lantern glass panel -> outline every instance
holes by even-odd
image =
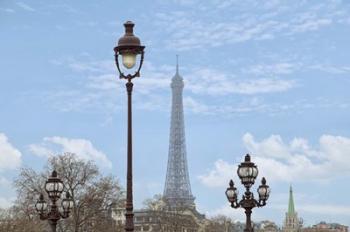
[[[236,201],[237,197],[236,192],[233,188],[228,188],[226,192],[226,194],[228,201],[232,203],[232,202]]]
[[[131,53],[130,52],[122,54],[122,61],[125,68],[130,69],[134,67],[136,63],[136,55],[135,53]]]
[[[35,205],[36,210],[39,212],[42,210],[42,204],[44,203],[40,202],[37,202]]]
[[[68,199],[64,199],[62,202],[62,204],[61,204],[64,211],[69,211],[70,207],[69,208],[70,204],[70,203]]]
[[[243,178],[247,177],[247,173],[248,173],[247,167],[239,167],[239,169],[238,173],[241,178]]]
[[[253,176],[255,179],[258,175],[258,171],[257,167],[253,167]]]
[[[62,182],[58,182],[58,191],[61,192],[63,191],[64,187],[64,186]]]
[[[261,196],[265,196],[267,192],[267,191],[266,187],[262,186],[260,186],[258,190],[259,195]]]
[[[227,197],[230,199],[235,197],[236,195],[235,191],[233,190],[235,189],[228,189],[226,192]]]
[[[72,209],[74,205],[73,200],[71,198],[69,201],[69,209]]]
[[[47,203],[44,201],[42,205],[42,209],[43,211],[47,210]]]
[[[253,167],[249,167],[248,170],[248,175],[249,177],[253,176],[254,171]]]
[[[47,208],[47,203],[44,201],[38,201],[35,205],[35,207],[38,212],[42,212],[46,210]]]
[[[51,192],[54,191],[54,183],[52,182],[47,182],[45,188],[47,192]]]

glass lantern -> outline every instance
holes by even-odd
[[[269,198],[270,190],[269,186],[267,185],[266,184],[266,180],[263,176],[261,183],[262,183],[259,187],[257,191],[258,191],[259,197],[260,200],[265,201]]]
[[[56,199],[60,198],[61,194],[63,191],[64,187],[63,183],[57,176],[57,172],[53,170],[52,174],[46,182],[45,187],[45,189],[48,194],[50,198]]]
[[[237,188],[234,185],[234,184],[233,180],[230,180],[229,187],[229,189],[228,187],[225,193],[229,202],[232,203],[236,201],[237,200],[238,192]]]
[[[125,30],[125,34],[118,41],[118,45],[114,48],[115,54],[115,59],[116,63],[120,76],[120,78],[129,79],[129,80],[135,77],[140,77],[140,70],[142,66],[145,46],[142,46],[139,38],[134,35],[133,32],[134,22],[128,21],[124,24]],[[132,73],[126,74],[123,73],[119,64],[119,54],[122,58],[122,63],[125,68],[129,70],[135,67],[137,62],[137,57],[140,56],[139,63],[136,68],[135,73],[131,74]]]
[[[244,186],[249,188],[254,184],[255,180],[258,175],[258,171],[257,166],[250,160],[250,156],[248,153],[245,157],[245,161],[240,164],[238,168],[237,173],[241,181]]]
[[[45,200],[44,199],[43,193],[42,195],[41,193],[39,199],[35,205],[35,207],[37,211],[39,214],[43,214],[47,209],[47,204]]]

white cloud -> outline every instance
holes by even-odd
[[[220,114],[228,116],[246,114],[252,112],[263,112],[272,115],[289,111],[299,112],[313,108],[335,107],[346,108],[346,104],[318,102],[306,102],[298,101],[290,103],[280,104],[266,103],[261,96],[257,102],[253,99],[258,99],[256,95],[261,95],[288,91],[300,85],[296,80],[277,77],[295,72],[302,65],[299,63],[286,61],[272,64],[260,64],[241,68],[235,75],[218,69],[205,67],[183,68],[182,72],[185,84],[184,106],[193,113],[211,115]],[[98,61],[92,59],[89,54],[84,54],[82,59],[55,60],[54,65],[64,65],[69,67],[75,72],[81,73],[86,81],[78,88],[71,90],[66,89],[48,93],[43,99],[53,107],[64,112],[94,110],[100,112],[110,119],[115,112],[125,107],[125,92],[124,82],[118,79],[113,62],[104,60]],[[170,82],[175,70],[175,66],[165,65],[155,67],[151,62],[146,61],[143,68],[141,78],[135,79],[134,94],[134,107],[138,109],[168,111],[170,107],[170,99],[163,97],[170,92]],[[242,102],[233,102],[222,96],[241,95],[251,95],[250,99],[246,97]],[[209,98],[203,98],[206,94]]]
[[[324,204],[310,204],[310,200],[309,198],[307,203],[305,200],[299,199],[297,209],[300,215],[307,213],[322,215],[339,215],[350,216],[350,206],[344,205],[326,203]],[[282,204],[278,203],[279,204],[273,204],[269,206],[270,208],[278,210],[283,212],[286,208],[286,204]],[[287,200],[287,196],[286,195],[283,200]]]
[[[284,104],[270,102],[266,102],[262,96],[269,94],[284,92],[299,87],[300,83],[290,78],[281,78],[282,75],[291,74],[305,66],[302,62],[291,61],[286,60],[275,63],[263,63],[239,68],[235,74],[215,68],[205,67],[184,67],[180,70],[185,82],[184,106],[193,113],[211,115],[219,114],[229,116],[247,114],[251,112],[267,113],[272,116],[288,111],[292,111],[297,113],[314,108],[328,108],[335,107],[344,109],[348,107],[348,104],[336,102],[329,102],[314,100],[308,102],[298,100]],[[55,65],[63,65],[70,68],[76,73],[80,73],[85,79],[82,83],[77,80],[77,85],[70,90],[66,88],[61,90],[51,91],[43,98],[49,106],[64,112],[78,111],[78,112],[94,110],[100,113],[110,121],[116,111],[125,108],[125,82],[118,79],[114,63],[106,60],[95,60],[88,54],[82,54],[80,59],[68,58],[50,62]],[[167,65],[156,66],[151,62],[145,61],[140,78],[135,79],[134,84],[133,105],[135,109],[169,111],[171,100],[165,97],[170,91],[170,81],[175,72],[175,66]],[[238,102],[229,98],[222,98],[231,95],[250,95],[242,100]],[[259,102],[253,102],[259,97]],[[346,72],[346,67],[341,70]]]
[[[244,94],[248,95],[270,93],[279,92],[283,92],[293,88],[296,86],[295,80],[289,80],[274,78],[268,78],[264,77],[260,78],[245,78],[248,80],[241,80],[231,74],[231,75],[218,70],[206,68],[196,68],[195,70],[191,71],[185,79],[186,87],[195,94],[206,94],[210,95],[219,96],[233,94]]]
[[[329,25],[333,22],[332,21],[331,19],[309,19],[311,20],[307,20],[299,24],[294,26],[291,32],[300,32],[313,31],[317,30],[322,27]]]
[[[0,186],[5,187],[7,187],[11,185],[11,183],[7,178],[3,177],[0,176]]]
[[[224,95],[229,94],[255,94],[287,91],[296,85],[294,80],[283,80],[275,78],[259,78],[241,81],[234,76],[218,70],[207,68],[194,68],[196,69],[191,69],[184,79],[186,84],[186,88],[196,94]],[[137,88],[137,92],[143,94],[153,93],[158,90],[166,90],[170,89],[170,82],[171,78],[174,74],[174,67],[166,65],[156,68],[151,62],[145,62],[142,74],[142,78],[137,79],[135,83],[135,88]],[[117,80],[117,76],[112,72],[115,72],[115,67],[110,68],[109,62],[105,61],[82,63],[74,63],[69,65],[75,67],[74,70],[89,72],[102,72],[106,74],[90,76],[89,80],[91,81],[87,84],[87,87],[97,90],[109,90],[116,91],[116,88],[121,85]],[[293,64],[285,63],[281,63],[269,68],[274,69],[276,74],[280,74],[290,72],[291,68],[295,68]]]
[[[171,49],[182,50],[187,50],[206,47],[216,47],[229,44],[239,43],[251,40],[259,40],[265,37],[273,38],[275,30],[280,30],[280,28],[284,27],[284,24],[276,21],[270,21],[258,22],[252,18],[249,20],[241,22],[237,21],[227,22],[204,22],[190,17],[179,12],[176,12],[172,14],[158,14],[157,26],[166,26],[170,38],[166,42],[166,46]]]
[[[243,208],[234,209],[230,207],[229,203],[226,204],[218,208],[206,212],[206,216],[210,217],[214,217],[218,215],[222,215],[226,216],[230,218],[235,222],[239,221],[240,222],[244,222],[244,224],[246,220],[246,216]],[[259,214],[258,210],[255,210],[253,213],[253,222],[256,221],[266,220],[266,215],[263,215]]]
[[[319,30],[324,27],[328,26],[347,16],[339,13],[343,7],[341,3],[329,2],[321,4],[291,3],[287,5],[280,2],[263,3],[260,1],[246,1],[242,2],[236,1],[206,1],[188,5],[190,7],[195,7],[190,14],[183,11],[163,12],[157,13],[154,25],[164,27],[169,39],[165,41],[165,45],[168,49],[175,50],[186,50],[224,46],[250,41],[269,40],[282,37],[291,37],[297,34]],[[224,15],[228,14],[230,17],[212,17],[219,14]],[[198,17],[199,14],[204,17]]]
[[[8,13],[15,13],[15,11],[13,9],[9,8],[0,8],[0,10],[5,12]]]
[[[233,164],[229,164],[229,163],[220,159],[220,160],[216,161],[212,170],[209,170],[209,173],[199,176],[199,178],[203,184],[209,187],[217,187],[228,186],[229,180],[233,178],[231,177],[236,175],[232,175],[235,171],[237,167],[237,166]]]
[[[270,64],[260,64],[251,66],[244,69],[243,72],[250,73],[256,75],[272,76],[288,74],[292,73],[300,67],[300,64],[284,62],[280,63]]]
[[[8,140],[8,139],[5,134],[1,133],[0,134],[0,172],[6,170],[12,170],[17,168],[20,167],[21,163],[21,159],[22,155],[20,151],[13,146]]]
[[[185,109],[193,113],[207,115],[221,115],[226,117],[230,117],[234,115],[243,115],[252,112],[259,112],[270,113],[278,109],[264,103],[257,98],[254,97],[237,104],[238,103],[232,104],[221,101],[218,103],[206,103],[205,101],[201,100],[197,97],[186,96],[183,100]]]
[[[96,61],[92,60],[84,62],[70,58],[67,62],[65,62],[73,71],[82,72],[104,73],[114,73],[116,70],[116,68],[113,60],[104,60]],[[91,55],[87,54],[85,55],[88,57]],[[59,62],[58,65],[60,65]],[[61,63],[62,65],[62,60]]]
[[[252,160],[258,165],[260,173],[259,176],[265,176],[270,181],[328,181],[337,177],[350,175],[350,169],[348,165],[350,161],[349,152],[350,154],[350,138],[340,136],[324,135],[320,137],[318,147],[312,148],[306,139],[302,138],[294,138],[289,143],[285,143],[279,135],[273,135],[258,142],[251,134],[247,133],[243,136],[243,142],[245,147],[252,155]],[[214,163],[214,168],[204,175],[198,176],[203,184],[210,187],[227,186],[227,181],[232,178],[232,174],[237,168],[238,163],[234,164],[230,164],[223,160],[219,160]]]
[[[49,157],[53,155],[53,151],[46,147],[42,145],[36,144],[30,144],[29,147],[30,152],[40,157],[48,158]]]
[[[289,78],[281,78],[280,76],[293,73],[303,65],[297,62],[283,61],[278,63],[259,64],[240,68],[237,73],[229,73],[218,69],[206,67],[184,67],[180,70],[185,82],[184,97],[184,103],[186,110],[196,114],[215,115],[219,114],[228,117],[248,114],[252,112],[265,113],[271,116],[291,111],[298,113],[315,108],[348,108],[349,104],[342,102],[331,102],[327,100],[296,101],[282,104],[280,103],[266,102],[263,95],[289,91],[300,86],[296,80]],[[76,73],[80,73],[84,79],[82,83],[77,79],[77,86],[48,92],[42,99],[53,108],[65,112],[81,112],[93,110],[100,113],[107,120],[103,124],[111,122],[115,112],[125,108],[126,101],[125,82],[118,79],[113,62],[105,60],[98,61],[93,60],[89,54],[82,54],[79,60],[71,58],[51,61],[52,65],[63,65],[70,68]],[[137,109],[152,111],[169,111],[171,100],[166,96],[170,96],[170,81],[175,72],[175,66],[166,65],[156,66],[146,60],[142,72],[141,77],[134,80],[133,106]],[[228,97],[232,95],[250,95],[243,98],[238,97],[239,102]]]
[[[233,94],[245,95],[264,94],[288,91],[296,86],[295,80],[263,77],[246,78],[242,79],[238,78],[234,75],[219,70],[206,67],[188,69],[184,67],[184,76],[186,96],[184,98],[185,107],[194,113],[215,114],[219,112],[229,112],[235,114],[266,110],[266,105],[262,103],[246,105],[246,102],[238,105],[228,103],[225,105],[200,101],[193,95],[208,95],[216,97],[220,97]],[[66,89],[48,93],[44,99],[54,108],[65,112],[74,111],[81,111],[94,109],[107,115],[107,118],[111,118],[111,114],[125,106],[125,91],[124,82],[118,79],[114,63],[106,60],[97,61],[92,59],[89,54],[84,54],[81,59],[77,60],[72,58],[50,61],[54,65],[63,65],[70,68],[75,72],[80,73],[84,76],[85,81],[83,85],[73,90]],[[171,79],[175,72],[175,66],[163,65],[155,67],[151,62],[146,61],[142,70],[142,76],[134,80],[134,107],[138,109],[149,110],[164,110],[168,111],[170,107],[170,99],[164,98],[164,94],[171,92],[170,85]],[[278,73],[287,72],[286,70],[290,68],[287,63],[280,63],[276,68]]]
[[[308,68],[326,72],[333,74],[345,74],[350,73],[350,66],[342,65],[344,66],[338,65],[340,66],[325,64],[319,64],[315,65],[312,65]]]
[[[55,154],[67,152],[74,153],[79,157],[86,160],[92,160],[96,162],[100,166],[110,168],[112,167],[112,163],[105,154],[94,147],[90,140],[82,139],[71,139],[63,137],[56,136],[54,137],[44,137],[42,144],[32,144],[28,147],[32,153],[41,157],[45,156],[47,157]]]
[[[206,214],[209,218],[212,217],[219,215],[224,215],[230,218],[234,221],[245,221],[245,217],[244,210],[240,208],[241,209],[234,209],[230,207],[229,203],[228,203],[218,208],[211,211],[207,211]],[[256,214],[255,216],[254,214],[254,218],[256,218]],[[255,214],[255,212],[253,213]]]
[[[214,113],[214,111],[212,111],[211,107],[208,106],[208,105],[201,103],[195,99],[191,97],[184,97],[183,101],[184,107],[184,108],[188,109],[193,112],[195,113],[208,114]]]
[[[32,12],[36,11],[33,7],[29,6],[29,5],[22,2],[18,2],[15,4],[24,10]]]
[[[22,156],[21,152],[10,143],[6,135],[0,132],[0,173],[6,172],[7,173],[11,173],[10,170],[16,170],[21,167],[22,160]],[[6,208],[11,207],[16,197],[6,197],[5,194],[6,193],[11,196],[15,195],[12,190],[12,184],[10,180],[3,176],[0,176],[0,208]]]
[[[350,206],[344,205],[324,204],[321,205],[317,204],[301,204],[298,208],[299,211],[311,213],[316,214],[331,215],[350,216]]]

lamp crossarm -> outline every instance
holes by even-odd
[[[240,205],[238,201],[236,200],[232,202],[231,201],[231,206],[232,208],[236,208],[236,209],[240,207]]]
[[[260,200],[258,201],[254,199],[255,201],[256,206],[258,207],[262,207],[266,205],[266,200],[262,200],[258,199]]]
[[[40,219],[41,220],[52,220],[56,221],[62,219],[60,218],[64,219],[68,218],[70,214],[70,211],[65,211],[62,213],[58,209],[54,210],[50,210],[49,212],[44,212],[44,211],[39,213]]]
[[[48,213],[42,212],[39,213],[40,219],[41,220],[47,220],[49,218]]]
[[[68,218],[70,213],[70,211],[66,212],[68,211],[64,211],[62,214],[60,211],[60,217],[63,219]]]

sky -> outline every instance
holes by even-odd
[[[192,190],[199,211],[209,216],[224,214],[236,220],[244,220],[243,209],[230,209],[224,194],[230,179],[234,180],[242,194],[243,190],[236,174],[237,165],[242,161],[246,153],[250,153],[260,171],[253,192],[264,175],[272,190],[266,207],[253,209],[253,220],[272,220],[281,226],[287,209],[289,185],[293,186],[296,210],[307,226],[323,221],[350,224],[350,200],[349,196],[350,155],[350,1],[312,1],[206,0],[173,0],[87,1],[1,0],[0,5],[0,108],[0,207],[8,207],[16,197],[12,184],[22,166],[42,170],[49,155],[72,151],[83,159],[94,160],[105,175],[114,174],[125,187],[126,175],[126,97],[125,82],[117,77],[113,49],[118,39],[124,32],[123,22],[131,19],[135,24],[134,32],[146,47],[145,60],[140,77],[134,80],[133,110],[134,154],[134,194],[136,208],[141,208],[143,200],[164,191],[169,138],[171,93],[170,82],[175,73],[176,54],[179,55],[180,73],[185,81],[184,96],[187,154]]]

